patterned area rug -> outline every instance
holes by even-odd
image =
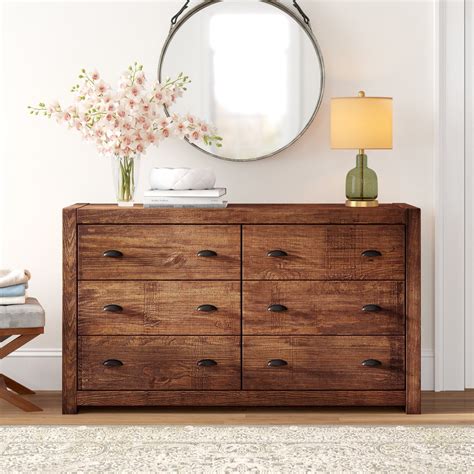
[[[375,472],[474,472],[474,426],[246,426],[58,426],[0,427],[0,472],[40,472],[44,473],[67,472],[107,472],[248,473]]]

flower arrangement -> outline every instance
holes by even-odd
[[[176,114],[168,115],[167,111],[187,89],[190,79],[181,72],[176,79],[167,78],[163,83],[154,80],[149,88],[142,66],[136,62],[121,75],[117,90],[113,90],[101,77],[98,71],[88,72],[82,68],[79,78],[81,83],[73,86],[71,90],[75,97],[74,103],[64,109],[57,101],[49,104],[41,102],[36,106],[28,106],[30,114],[55,118],[57,122],[65,124],[71,129],[77,130],[85,140],[94,142],[100,154],[113,156],[119,170],[118,179],[117,196],[119,203],[133,202],[133,197],[135,186],[135,166],[139,156],[145,154],[151,144],[157,145],[166,138],[173,137],[220,147],[222,139],[210,125],[190,114],[183,116]]]

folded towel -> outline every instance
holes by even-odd
[[[4,270],[0,270],[0,288],[11,286],[24,283],[27,283],[31,276],[30,272],[28,270],[18,269],[6,269]]]
[[[25,296],[27,284],[23,282],[23,284],[14,285],[2,288],[0,288],[0,298],[3,297],[10,297]]]
[[[17,296],[15,297],[0,297],[0,305],[12,305],[25,304],[26,300],[26,296]]]

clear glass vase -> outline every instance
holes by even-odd
[[[113,178],[117,202],[119,206],[133,206],[136,187],[138,183],[140,158],[139,154],[127,157],[113,156],[112,161]]]

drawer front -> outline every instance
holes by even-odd
[[[405,348],[403,337],[397,336],[245,336],[243,350],[243,388],[247,390],[398,390],[405,388],[404,359]],[[365,360],[367,364],[381,362],[378,366],[362,365]]]
[[[141,336],[80,336],[79,341],[79,388],[83,390],[239,390],[241,385],[240,342],[239,336]]]
[[[405,229],[403,225],[264,225],[258,226],[246,225],[243,229],[243,278],[249,280],[312,280],[405,280]]]
[[[369,282],[363,281],[341,282],[309,281],[244,281],[243,286],[243,333],[251,335],[352,335],[405,334],[404,282]]]
[[[222,281],[153,281],[149,282],[133,281],[80,281],[78,287],[78,331],[80,335],[239,335],[241,326],[240,307],[240,282]]]
[[[193,279],[214,280],[240,280],[240,225],[106,225],[79,225],[78,229],[79,241],[79,279],[92,280],[122,280],[126,279],[141,280],[163,280],[174,279],[189,280]],[[108,256],[103,256],[108,251]]]

